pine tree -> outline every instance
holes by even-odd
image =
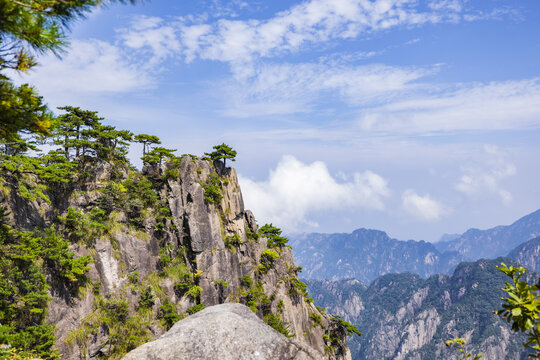
[[[222,161],[223,163],[223,169],[227,168],[226,167],[226,160],[229,159],[234,162],[237,154],[238,153],[229,146],[224,143],[222,143],[222,144],[214,146],[213,147],[214,151],[210,153],[205,153],[205,155],[209,157],[214,161]]]
[[[161,144],[161,140],[156,136],[144,134],[139,134],[134,137],[134,141],[143,144],[143,156],[146,155],[147,151],[151,150],[150,146],[156,144],[154,145],[158,145]]]
[[[58,55],[65,49],[67,42],[66,32],[69,25],[91,11],[97,6],[111,2],[115,0],[0,0],[0,72],[8,69],[20,72],[25,72],[37,64],[35,56],[46,52],[51,52]],[[34,89],[28,85],[15,86],[5,74],[0,74],[0,141],[10,141],[15,138],[20,131],[47,135],[50,129],[52,116]]]

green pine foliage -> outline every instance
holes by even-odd
[[[277,252],[271,249],[265,249],[262,253],[260,259],[260,263],[258,268],[260,273],[263,274],[267,273],[268,271],[272,266],[275,261],[279,256]]]
[[[178,321],[181,319],[176,310],[173,304],[166,298],[164,302],[159,308],[158,317],[161,321],[163,326],[168,330]]]
[[[75,289],[86,281],[86,274],[87,266],[92,260],[88,257],[75,258],[74,254],[70,252],[68,247],[69,243],[56,234],[52,229],[34,233],[15,230],[7,224],[6,218],[8,214],[4,207],[0,209],[0,344],[10,344],[15,348],[25,351],[34,351],[42,358],[58,358],[57,354],[51,349],[55,342],[54,331],[54,326],[45,322],[47,306],[49,299],[46,273],[55,281],[71,284],[70,289]]]
[[[161,147],[155,147],[150,151],[144,154],[141,158],[144,163],[156,164],[161,165],[164,159],[169,161],[175,158],[174,151],[175,153],[176,149],[169,149]]]
[[[221,185],[221,180],[218,176],[214,174],[210,174],[207,179],[206,183],[203,185],[204,191],[204,197],[207,202],[211,204],[215,204],[222,200],[221,188],[222,184]]]
[[[141,308],[146,309],[150,309],[154,306],[155,302],[155,297],[152,291],[152,290],[151,286],[147,286],[145,289],[140,295],[138,303],[138,307]]]
[[[191,315],[192,315],[204,309],[206,307],[202,304],[197,304],[187,309],[186,312]]]
[[[281,248],[288,243],[288,239],[282,236],[282,230],[276,227],[271,224],[266,224],[260,228],[258,232],[259,236],[267,238],[267,244],[268,248]]]
[[[281,318],[278,314],[269,313],[264,316],[264,321],[270,326],[280,333],[284,335],[289,338],[295,336],[290,331],[288,327],[283,322]]]
[[[205,155],[209,157],[212,161],[223,161],[223,166],[225,169],[226,165],[226,160],[229,159],[234,162],[237,154],[238,153],[229,146],[224,143],[221,144],[213,147],[214,151],[210,153],[205,153]]]

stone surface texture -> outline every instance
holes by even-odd
[[[195,360],[201,359],[214,360],[274,360],[287,359],[308,360],[323,359],[322,355],[304,345],[277,332],[262,321],[245,305],[230,303],[210,307],[175,324],[171,329],[156,340],[145,344],[127,354],[122,360],[138,360],[142,359],[161,360],[172,360],[176,359]]]

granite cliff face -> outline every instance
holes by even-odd
[[[79,256],[88,255],[94,259],[88,272],[89,281],[75,292],[66,291],[64,285],[51,282],[48,321],[56,325],[57,346],[64,359],[116,358],[135,347],[162,334],[168,323],[192,314],[205,307],[228,302],[238,302],[247,305],[261,318],[322,358],[345,359],[351,357],[339,322],[317,309],[306,296],[305,287],[298,279],[291,249],[287,246],[269,246],[267,239],[257,236],[258,228],[253,214],[245,208],[234,168],[223,168],[222,163],[185,156],[173,163],[144,167],[142,175],[121,165],[101,161],[85,169],[85,180],[49,194],[50,201],[24,199],[15,191],[0,191],[0,204],[10,211],[10,222],[17,228],[29,230],[51,225],[72,240],[71,250]]]
[[[349,344],[354,359],[415,359],[419,360],[432,359],[457,359],[456,354],[445,346],[444,341],[457,337],[465,337],[467,341],[467,349],[474,354],[482,353],[484,358],[492,360],[515,359],[526,359],[526,353],[522,345],[525,337],[511,331],[507,323],[491,312],[500,308],[500,298],[506,277],[495,268],[501,261],[512,262],[503,258],[495,260],[482,260],[472,263],[461,263],[451,275],[436,275],[425,279],[413,274],[391,274],[380,277],[368,287],[356,280],[325,281],[317,280],[308,281],[309,289],[317,305],[325,306],[328,311],[339,315],[357,326],[363,333],[362,337],[350,339]]]

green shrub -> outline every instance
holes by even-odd
[[[196,300],[200,295],[203,289],[200,286],[193,284],[192,283],[189,289],[186,293],[186,294],[194,300]]]
[[[155,297],[150,286],[147,286],[143,292],[141,294],[138,303],[139,308],[148,309],[152,308],[154,306],[155,302]]]
[[[242,244],[242,241],[239,235],[235,233],[236,234],[231,235],[226,237],[224,241],[225,246],[230,250],[233,250],[238,247]]]
[[[140,274],[137,272],[133,272],[133,273],[128,275],[128,279],[129,283],[134,284],[132,285],[137,285],[139,282]]]
[[[283,300],[279,300],[278,304],[277,305],[277,311],[282,313],[284,310],[284,304]]]
[[[216,280],[214,281],[214,285],[219,286],[223,288],[228,288],[228,282],[222,279],[220,280]]]
[[[164,304],[159,307],[158,312],[158,319],[160,319],[163,326],[168,330],[178,321],[181,319],[176,310],[173,304],[167,299],[165,299]]]
[[[209,203],[214,204],[222,200],[221,189],[221,182],[220,177],[214,174],[210,174],[207,179],[206,184],[203,185],[204,191],[204,196],[205,200]]]
[[[267,244],[268,248],[272,248],[276,247],[280,248],[284,246],[288,243],[288,239],[282,236],[281,237],[282,230],[276,227],[271,224],[266,224],[260,228],[258,232],[260,236],[267,238]]]
[[[286,336],[287,337],[291,337],[295,334],[291,334],[289,329],[287,325],[286,327],[280,317],[281,316],[271,313],[264,315],[264,321],[270,326],[280,333]]]
[[[52,349],[55,342],[54,326],[46,323],[46,311],[49,300],[47,278],[45,274],[49,275],[53,281],[60,281],[72,285],[83,283],[86,279],[86,266],[90,261],[88,257],[76,258],[69,250],[69,243],[54,233],[53,229],[47,229],[42,232],[23,232],[12,229],[7,223],[7,209],[0,207],[0,344],[8,344],[23,352],[35,351],[40,358],[57,358]]]
[[[314,312],[312,313],[311,313],[309,317],[312,322],[313,320],[313,325],[311,326],[315,327],[318,326],[322,327],[322,317],[318,314]]]
[[[106,317],[106,322],[111,323],[121,322],[125,322],[129,315],[129,305],[127,301],[123,299],[117,300],[119,299],[112,299],[110,300],[102,300],[99,305],[99,307]]]
[[[346,331],[348,336],[352,335],[353,333],[359,336],[363,335],[362,334],[358,329],[357,327],[344,320],[339,316],[335,315],[331,318],[335,321],[339,322],[341,325]]]
[[[279,256],[276,251],[269,249],[265,249],[262,253],[260,259],[259,272],[263,274],[267,272],[270,269],[274,262]]]
[[[258,241],[259,237],[259,236],[257,233],[253,232],[249,226],[247,226],[246,229],[246,233],[248,241]]]
[[[192,307],[187,309],[187,311],[186,312],[191,315],[192,315],[204,309],[206,307],[202,304],[197,304]]]
[[[290,286],[289,295],[292,296],[308,296],[307,287],[307,285],[298,279],[296,278],[290,278],[289,280]]]
[[[240,279],[240,283],[243,287],[250,288],[253,284],[253,280],[249,274],[244,274]]]

